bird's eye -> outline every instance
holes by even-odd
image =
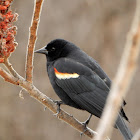
[[[51,51],[55,51],[55,48],[53,47],[52,46]]]

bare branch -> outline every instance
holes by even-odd
[[[1,77],[3,77],[5,81],[9,82],[16,85],[19,85],[18,80],[14,77],[8,73],[3,69],[0,67],[0,73]]]
[[[17,77],[19,78],[16,78],[11,75],[5,71],[1,68],[0,69],[0,74],[5,80],[6,81],[16,85],[18,85],[26,90],[30,95],[30,96],[34,98],[38,101],[44,105],[51,111],[54,113],[57,113],[57,108],[55,104],[52,100],[53,99],[51,99],[41,92],[32,84],[24,79],[23,77],[19,76]],[[58,118],[62,120],[70,125],[79,131],[82,132],[86,135],[91,138],[93,138],[93,136],[97,134],[97,133],[92,130],[89,128],[87,128],[87,132],[86,130],[84,133],[84,127],[85,128],[81,122],[80,122],[71,115],[62,110],[61,110],[59,114],[58,113]]]
[[[26,81],[20,81],[19,85],[24,88],[28,91],[30,95],[39,101],[43,104],[50,110],[54,113],[57,113],[57,108],[53,101],[51,100],[53,99],[51,99],[41,92],[33,85]],[[64,121],[75,128],[76,129],[80,131],[81,133],[82,131],[86,135],[91,138],[97,133],[91,130],[92,129],[87,128],[87,131],[84,132],[84,131],[84,127],[83,124],[76,119],[72,116],[62,110],[61,110],[59,114],[58,113],[58,118]]]
[[[37,0],[33,1],[37,4],[33,4],[35,5],[33,15],[32,21],[30,29],[30,35],[28,43],[28,52],[27,56],[26,69],[26,80],[32,83],[32,81],[33,75],[32,77],[33,69],[33,60],[34,52],[33,54],[35,45],[36,41],[37,36],[36,38],[37,33],[38,25],[40,17],[41,10],[42,6],[43,0]]]
[[[139,129],[134,136],[132,140],[140,140],[140,129]]]
[[[132,80],[135,70],[138,58],[138,56],[140,48],[140,0],[137,0],[137,6],[135,15],[133,23],[127,39],[126,44],[122,58],[119,68],[112,86],[111,89],[109,96],[107,100],[107,104],[106,104],[104,113],[97,129],[97,133],[100,134],[94,139],[98,140],[102,140],[111,135],[112,129],[118,113],[122,103],[123,98],[124,98]]]

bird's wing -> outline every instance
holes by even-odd
[[[101,113],[104,107],[105,103],[109,90],[108,86],[105,83],[100,77],[89,68],[80,63],[70,59],[64,58],[57,60],[54,64],[54,73],[56,77],[55,81],[58,86],[62,88],[71,99],[83,109],[84,109],[100,118],[101,114]]]
[[[111,85],[111,80],[110,79],[100,66],[96,61],[97,60],[92,59],[94,58],[89,57],[90,62],[89,60],[88,63],[92,70],[95,71],[96,74],[103,80],[104,80],[104,81],[110,89]]]
[[[111,84],[111,80],[110,79],[107,75],[102,69],[98,63],[97,64],[96,60],[89,56],[83,51],[79,49],[78,50],[73,52],[73,53],[69,55],[69,58],[75,59],[79,62],[85,65],[91,69],[93,71],[103,80],[104,80],[104,81],[109,88],[110,88]]]
[[[81,55],[80,55],[78,60],[80,61],[84,61],[85,65],[89,67],[91,70],[92,68],[92,72],[93,70],[105,83],[110,89],[111,85],[112,82],[105,72],[103,70],[100,65],[96,62],[97,61],[93,59],[93,58],[89,56],[88,57],[86,53],[81,50],[80,51],[82,52]],[[123,106],[127,105],[126,104],[125,99],[123,102]],[[88,59],[85,59],[86,58]]]

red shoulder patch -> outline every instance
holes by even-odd
[[[54,72],[57,78],[60,79],[64,79],[77,78],[79,77],[79,74],[75,73],[64,73],[60,72],[55,68],[54,67]]]

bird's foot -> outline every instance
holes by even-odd
[[[92,114],[90,114],[89,118],[84,122],[82,122],[84,128],[83,132],[80,133],[80,137],[81,136],[87,131],[87,125],[88,125],[90,120],[92,116]]]
[[[61,109],[60,108],[61,104],[63,104],[63,101],[61,101],[53,100],[53,101],[57,106],[57,113],[56,114],[52,114],[57,117],[60,112]]]

